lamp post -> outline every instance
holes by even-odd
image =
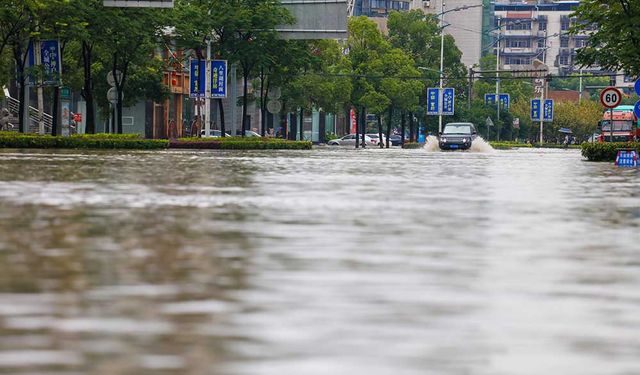
[[[439,92],[441,97],[443,91],[444,67],[444,28],[449,25],[444,25],[444,15],[450,12],[459,11],[479,7],[483,7],[483,4],[470,5],[466,5],[454,8],[449,10],[445,10],[445,1],[443,0],[441,2],[441,10],[437,15],[440,19],[440,37],[441,41],[440,52],[440,68],[439,75],[440,73],[439,86]],[[439,121],[439,133],[443,132],[442,131],[442,111],[440,108]]]

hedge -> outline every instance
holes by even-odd
[[[529,148],[533,147],[533,145],[529,143],[514,142],[508,141],[490,141],[489,144],[495,149],[500,149],[505,150],[503,149],[522,148]]]
[[[591,161],[603,161],[614,162],[617,155],[617,150],[624,148],[630,148],[640,150],[640,142],[629,142],[625,143],[617,142],[613,143],[609,142],[603,143],[583,143],[581,146],[581,155]]]
[[[181,138],[174,141],[170,141],[169,148],[194,149],[217,149],[230,150],[234,149],[245,150],[284,149],[308,150],[312,148],[312,142],[308,141],[294,141],[277,138],[237,137],[222,137],[218,138]]]
[[[0,135],[0,148],[69,148],[98,149],[166,149],[168,145],[168,140],[143,139],[138,134],[106,134],[84,135],[74,135],[69,137],[42,135],[25,133],[7,132],[2,132]]]
[[[424,143],[412,142],[407,142],[402,145],[402,148],[407,149],[418,149],[423,147],[424,145]]]

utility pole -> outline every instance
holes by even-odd
[[[439,135],[442,131],[442,120],[443,122],[442,107],[441,109],[442,103],[443,84],[444,52],[444,27],[445,27],[444,23],[445,5],[444,0],[442,0],[441,3],[440,28],[441,37],[440,60],[440,70],[439,75],[440,73],[439,88],[439,97],[438,99],[440,103],[439,107],[440,111],[439,118]]]
[[[496,86],[495,93],[496,111],[497,141],[500,141],[500,133],[501,129],[500,122],[500,108],[499,91],[500,77],[499,79],[500,60],[501,38],[501,19],[498,19],[498,38],[497,43],[496,66]]]
[[[211,132],[210,110],[211,84],[210,80],[211,76],[211,39],[207,37],[207,46],[205,70],[205,102],[204,127],[206,136],[210,136]]]
[[[472,99],[473,94],[473,90],[474,72],[473,67],[472,65],[469,69],[469,76],[468,95],[468,109],[471,109]]]

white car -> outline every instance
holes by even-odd
[[[334,146],[351,146],[355,147],[356,138],[357,134],[350,134],[340,138],[334,139],[327,142],[327,145]],[[365,134],[365,139],[366,145],[371,146],[377,145],[377,139],[375,142],[372,138]],[[358,139],[361,143],[361,134]]]
[[[379,143],[379,134],[365,134],[365,136],[367,136],[371,138],[373,143],[376,145],[380,144]],[[386,137],[383,133],[382,135],[382,144],[385,145],[386,145]]]
[[[219,130],[211,130],[209,131],[209,135],[206,135],[206,131],[203,129],[202,131],[201,129],[200,136],[203,138],[214,137],[214,138],[223,136],[222,135],[222,132]],[[231,136],[227,133],[225,133],[225,136],[227,137]]]

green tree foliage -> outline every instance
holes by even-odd
[[[588,45],[578,50],[577,57],[577,62],[585,66],[591,66],[598,65],[605,69],[613,71],[623,70],[634,77],[640,75],[640,36],[637,31],[640,23],[640,8],[637,1],[625,0],[582,0],[573,14],[579,20],[572,29],[573,34],[589,33]]]

